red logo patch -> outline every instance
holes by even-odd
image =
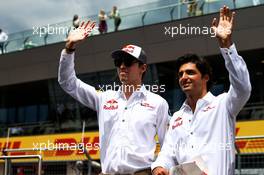
[[[104,104],[103,109],[108,110],[113,110],[118,109],[118,102],[116,100],[112,99],[108,101],[107,101],[105,105]]]
[[[151,104],[144,102],[146,103],[141,103],[141,106],[148,107],[152,109],[156,108],[155,107],[150,105]]]
[[[206,112],[216,107],[214,106],[210,107],[212,106],[207,106],[206,108],[201,111]]]
[[[173,126],[172,124],[172,129],[176,129],[174,128],[181,126],[183,123],[183,121],[181,117],[177,117],[179,118],[175,119]]]
[[[130,45],[128,45],[126,46],[121,50],[131,53],[135,52],[134,51],[135,47]]]

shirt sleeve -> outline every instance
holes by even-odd
[[[153,162],[151,166],[151,170],[153,170],[157,167],[162,167],[168,170],[169,171],[171,167],[175,166],[176,163],[175,158],[174,150],[173,145],[172,130],[170,126],[166,134],[164,142],[160,152],[159,153],[157,159]],[[170,124],[171,126],[171,123]]]
[[[162,147],[164,139],[166,133],[169,122],[169,118],[170,118],[168,109],[169,111],[168,103],[163,98],[163,101],[158,111],[157,118],[158,122],[157,120],[157,131],[159,142]]]
[[[62,50],[59,65],[58,77],[58,81],[63,90],[84,105],[87,106],[92,109],[98,111],[99,98],[99,94],[95,89],[95,88],[83,82],[79,79],[76,76],[76,74],[74,68],[74,53],[72,54],[67,54],[65,50]]]
[[[239,112],[246,103],[250,96],[251,92],[251,87],[249,73],[246,64],[241,56],[238,55],[236,48],[234,44],[233,44],[228,48],[220,48],[222,54],[224,58],[225,62],[226,69],[228,70],[229,74],[230,87],[227,94],[227,108],[232,117],[236,117]]]

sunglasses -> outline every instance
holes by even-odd
[[[128,67],[132,66],[135,62],[136,63],[140,62],[135,59],[129,58],[118,58],[114,60],[114,63],[115,67],[120,67],[122,64],[123,62],[125,66]]]

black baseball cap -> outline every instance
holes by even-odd
[[[134,45],[130,45],[132,44],[128,45],[127,45],[122,48],[123,49],[117,50],[112,52],[111,55],[113,59],[124,58],[131,57],[131,56],[144,64],[148,63],[147,62],[147,57],[145,52],[141,47]]]

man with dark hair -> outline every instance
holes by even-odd
[[[181,66],[182,65],[190,62],[195,64],[197,69],[199,70],[202,76],[202,77],[208,74],[209,78],[207,82],[207,91],[209,91],[213,83],[212,80],[212,69],[209,63],[203,58],[198,56],[199,55],[193,54],[187,54],[177,59],[175,67],[176,72],[178,73]],[[180,75],[177,76],[180,77]]]
[[[165,138],[165,141],[156,161],[152,165],[153,175],[167,175],[169,170],[182,171],[186,174],[190,174],[227,175],[233,175],[235,168],[235,127],[236,117],[239,112],[246,103],[250,96],[251,86],[247,67],[241,56],[239,56],[231,38],[233,25],[234,13],[231,13],[228,7],[224,6],[220,11],[220,18],[218,26],[214,18],[212,25],[217,37],[222,55],[225,61],[225,65],[229,73],[230,87],[228,92],[215,96],[208,92],[210,84],[211,74],[210,68],[204,60],[196,55],[186,55],[178,59],[176,64],[176,68],[179,80],[179,84],[182,90],[186,94],[186,99],[180,110],[175,113],[170,121],[170,126]],[[180,164],[177,168],[173,166]],[[198,170],[199,173],[193,173]],[[201,169],[200,171],[197,166]]]
[[[157,134],[161,145],[162,145],[167,127],[169,117],[168,114],[168,104],[163,98],[147,90],[142,83],[142,79],[147,68],[147,58],[145,53],[141,47],[134,45],[128,45],[119,50],[114,51],[111,55],[115,64],[121,85],[118,91],[110,90],[98,93],[95,88],[83,82],[77,78],[74,68],[74,53],[76,45],[89,36],[95,24],[88,21],[87,24],[83,24],[76,30],[69,34],[65,47],[61,54],[58,79],[59,83],[64,90],[74,98],[86,106],[97,112],[99,126],[100,148],[100,158],[102,170],[102,174],[135,174],[142,175],[151,174],[150,166],[154,159],[154,154],[156,146],[155,135]]]

